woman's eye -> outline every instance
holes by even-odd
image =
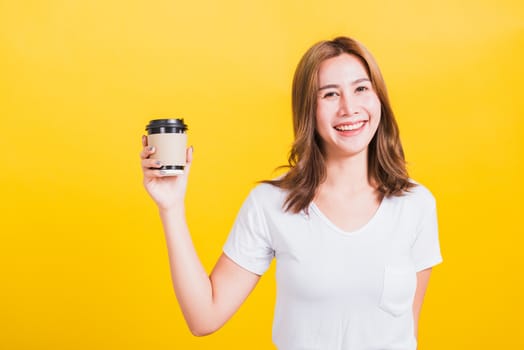
[[[327,98],[334,97],[338,95],[337,93],[332,91],[333,92],[328,92],[323,95],[323,98]]]
[[[360,86],[356,88],[356,92],[363,92],[368,90],[368,87],[366,86]]]

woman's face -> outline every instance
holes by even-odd
[[[327,158],[352,156],[360,153],[365,152],[379,125],[381,114],[381,105],[379,99],[374,90],[365,68],[361,62],[356,56],[348,54],[343,54],[326,60],[321,63],[318,73],[319,88],[317,92],[317,104],[316,117],[317,131],[322,140],[324,153]]]

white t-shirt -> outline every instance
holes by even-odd
[[[224,246],[224,253],[237,264],[249,271],[261,275],[266,271],[274,256],[276,260],[277,297],[273,325],[273,343],[281,350],[415,350],[417,345],[414,333],[412,306],[416,285],[416,272],[438,264],[442,261],[439,244],[435,200],[431,193],[422,185],[418,185],[402,196],[383,199],[372,219],[364,226],[354,232],[346,232],[334,225],[312,202],[307,213],[294,214],[283,210],[286,192],[270,184],[260,184],[252,190],[240,210],[231,232]]]

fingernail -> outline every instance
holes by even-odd
[[[158,160],[154,163],[157,165],[161,165],[161,161]]]
[[[164,175],[167,173],[163,170],[161,170],[159,171],[160,175]]]
[[[153,151],[154,150],[154,146],[148,146],[148,151]]]

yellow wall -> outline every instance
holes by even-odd
[[[0,215],[0,349],[271,349],[271,324],[274,295],[274,269],[269,271],[242,309],[219,333],[206,338],[193,338],[185,326],[171,288],[166,253],[156,209],[142,187],[138,155],[144,126],[152,116],[184,117],[190,128],[189,139],[196,149],[188,196],[188,219],[199,254],[208,270],[213,266],[241,202],[255,181],[274,176],[273,168],[285,162],[291,140],[290,85],[294,68],[304,50],[316,41],[342,34],[364,41],[381,65],[398,119],[412,176],[432,189],[438,201],[444,264],[434,270],[421,320],[421,349],[516,349],[524,346],[521,330],[524,309],[522,279],[523,222],[524,104],[524,7],[520,0],[464,1],[281,1],[62,1],[0,1],[0,159],[2,163]]]

